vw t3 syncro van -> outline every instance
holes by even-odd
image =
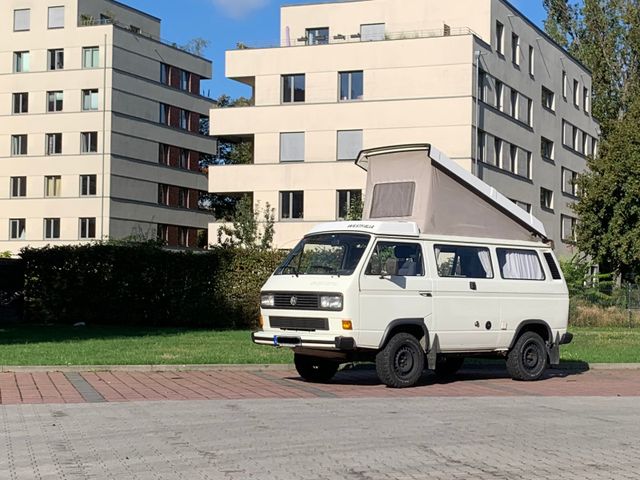
[[[559,345],[572,341],[567,329],[569,300],[567,288],[542,223],[429,145],[414,145],[363,150],[356,164],[368,171],[363,221],[320,224],[301,240],[263,287],[261,294],[262,329],[252,335],[254,343],[294,349],[297,372],[308,381],[329,381],[343,362],[374,361],[380,380],[390,387],[411,387],[418,381],[426,367],[445,377],[454,374],[468,356],[493,356],[505,358],[509,373],[516,380],[539,380],[549,364],[559,364]]]

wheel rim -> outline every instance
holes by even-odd
[[[413,370],[415,365],[415,353],[411,347],[407,346],[403,346],[398,349],[394,357],[394,369],[397,375],[401,377],[405,377],[409,375]]]
[[[538,344],[532,341],[525,343],[522,353],[522,363],[524,368],[529,371],[535,371],[539,367],[542,362],[542,355]]]

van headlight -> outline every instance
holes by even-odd
[[[343,309],[343,299],[342,295],[320,295],[320,308],[327,310],[334,310],[338,311]]]
[[[261,306],[264,308],[273,308],[275,305],[275,296],[272,294],[265,294],[261,295]]]

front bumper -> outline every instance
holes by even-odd
[[[288,347],[293,348],[298,347],[332,349],[343,351],[352,351],[356,349],[356,344],[354,338],[340,336],[336,337],[332,340],[326,340],[303,338],[298,335],[292,334],[269,334],[263,331],[252,332],[251,337],[253,342],[260,345],[267,345],[279,347]]]

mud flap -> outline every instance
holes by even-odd
[[[557,333],[555,340],[552,344],[547,347],[549,358],[549,362],[551,366],[556,366],[560,364],[560,347],[559,349],[560,341],[560,337]]]
[[[427,369],[434,371],[436,368],[437,357],[440,351],[438,334],[434,336],[433,344],[431,348],[427,354]]]

